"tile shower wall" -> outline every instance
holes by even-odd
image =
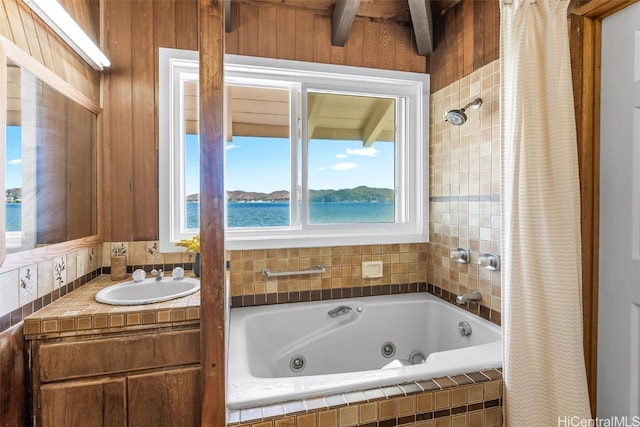
[[[475,265],[480,254],[488,252],[500,254],[501,201],[500,196],[500,162],[499,93],[500,77],[498,60],[487,65],[458,81],[431,95],[430,136],[430,237],[427,273],[429,283],[453,294],[479,290],[482,295],[481,305],[499,314],[501,301],[500,274]],[[462,107],[479,96],[484,102],[479,109],[467,111],[468,121],[461,126],[454,126],[443,120],[445,111]],[[449,259],[449,253],[456,247],[469,248],[472,263],[462,264]]]

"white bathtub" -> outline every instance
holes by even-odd
[[[232,308],[230,316],[227,405],[231,410],[342,392],[360,390],[477,371],[487,368],[502,367],[500,335],[500,327],[426,293],[407,294],[241,308]],[[409,366],[407,360],[413,351],[418,351],[428,357],[425,362]],[[291,370],[292,359],[300,355],[304,358],[304,366],[298,373]],[[458,330],[461,320],[471,324],[472,334],[463,337]],[[340,306],[352,307],[344,314],[333,318],[328,315],[329,311]],[[393,343],[396,353],[390,357],[383,356],[382,348],[387,343]]]

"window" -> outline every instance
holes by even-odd
[[[428,75],[420,74],[249,57],[225,56],[225,126],[226,248],[235,249],[425,242],[428,235],[428,162]],[[199,180],[197,95],[198,75],[197,52],[160,49],[160,170],[165,171],[160,180],[160,220],[161,250],[175,250],[174,243],[197,232],[199,223]]]

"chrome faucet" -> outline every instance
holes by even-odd
[[[164,276],[164,272],[161,270],[163,269],[156,270],[158,269],[154,269],[149,273],[158,281],[160,281]]]
[[[456,303],[459,304],[463,304],[469,301],[481,301],[482,297],[481,293],[478,291],[473,291],[473,292],[465,294],[461,294],[457,295],[456,299]]]
[[[329,311],[328,310],[328,315],[332,318],[338,317],[339,316],[344,315],[352,311],[352,307],[343,305],[335,308]]]

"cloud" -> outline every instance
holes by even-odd
[[[358,163],[344,162],[340,162],[333,166],[331,166],[331,169],[338,170],[338,171],[354,169],[354,168],[358,167]]]
[[[372,147],[366,147],[364,148],[356,149],[352,149],[350,148],[346,150],[347,154],[352,155],[371,157],[375,157],[377,155],[378,151],[376,148]]]
[[[315,170],[320,171],[326,170],[328,168],[325,166],[321,166],[323,167],[319,167],[315,168]]]
[[[230,143],[225,146],[225,150],[229,150],[231,149],[238,148],[241,146]]]
[[[340,154],[342,153],[338,154],[337,153],[336,158],[342,159],[348,157],[347,154]]]
[[[10,159],[7,163],[7,164],[12,165],[16,165],[21,164],[22,160],[19,158],[11,160]]]

